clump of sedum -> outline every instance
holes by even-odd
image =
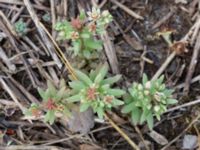
[[[50,122],[48,123],[53,124],[57,116],[58,117],[62,117],[63,115],[68,116],[70,115],[70,108],[71,104],[67,101],[68,96],[69,98],[70,93],[66,85],[64,80],[61,80],[60,83],[61,84],[57,87],[56,87],[49,81],[47,81],[47,88],[48,89],[44,90],[40,88],[38,90],[40,97],[41,95],[42,101],[41,105],[40,105],[33,103],[29,109],[27,110],[26,110],[25,114],[29,116],[40,117],[43,113],[44,111],[44,121],[46,122]]]
[[[160,120],[160,116],[167,110],[167,108],[170,104],[174,104],[178,101],[172,98],[172,96],[173,90],[167,89],[164,83],[163,82],[164,76],[162,76],[158,79],[153,81],[149,81],[146,75],[143,75],[142,83],[133,83],[132,87],[128,89],[129,93],[129,95],[126,99],[125,104],[122,110],[123,113],[128,113],[131,115],[131,119],[134,124],[138,124],[139,123],[141,124],[145,121],[147,121],[149,128],[152,129],[153,125],[153,116],[156,116],[157,119]]]
[[[107,110],[112,109],[110,108],[117,106],[122,105],[125,103],[119,99],[125,92],[124,91],[120,89],[112,88],[112,85],[118,81],[120,79],[120,75],[117,75],[113,77],[106,78],[107,73],[108,71],[108,67],[107,65],[103,65],[102,67],[95,69],[97,70],[93,70],[87,75],[80,71],[76,70],[76,74],[79,80],[75,80],[69,83],[69,84],[72,89],[73,96],[69,98],[68,99],[69,102],[80,102],[80,111],[82,112],[86,110],[90,107],[92,108],[94,112],[98,114],[98,117],[102,119],[105,112]]]
[[[88,59],[95,57],[99,57],[98,56],[99,53],[102,48],[102,41],[98,39],[98,36],[103,34],[106,30],[107,25],[112,21],[112,17],[110,13],[106,10],[102,12],[101,12],[99,8],[92,8],[92,11],[86,13],[82,10],[80,14],[77,18],[72,18],[70,22],[66,20],[62,22],[58,22],[55,27],[56,30],[59,31],[59,40],[68,40],[71,42],[71,46],[72,45],[70,49],[72,50],[74,55]]]

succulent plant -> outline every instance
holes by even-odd
[[[172,96],[173,90],[169,89],[168,90],[163,82],[164,76],[162,76],[158,79],[153,81],[148,81],[148,77],[144,74],[143,76],[142,83],[133,83],[132,87],[128,89],[129,93],[130,94],[126,97],[125,104],[122,110],[123,113],[127,113],[131,114],[131,119],[134,124],[138,124],[139,123],[141,124],[145,121],[147,121],[149,128],[152,129],[153,125],[153,116],[156,116],[157,119],[160,120],[160,116],[167,110],[168,105],[177,103],[177,100],[173,99]]]
[[[90,107],[92,108],[94,112],[98,114],[98,117],[102,119],[105,112],[107,110],[112,109],[110,108],[117,106],[122,105],[125,103],[117,98],[119,98],[125,93],[123,90],[119,89],[111,88],[111,86],[119,80],[121,76],[117,75],[113,77],[105,78],[107,74],[108,70],[108,66],[107,65],[103,65],[103,66],[91,71],[88,75],[78,70],[76,70],[76,74],[79,80],[75,80],[69,83],[70,87],[72,88],[73,96],[69,97],[68,100],[70,102],[80,102],[80,111],[82,112],[86,110]]]
[[[43,100],[42,105],[35,104],[33,103],[29,109],[25,112],[26,115],[30,115],[33,116],[38,117],[43,113],[41,112],[46,112],[45,115],[44,121],[49,123],[52,124],[54,123],[56,117],[62,117],[60,116],[65,115],[69,116],[70,114],[70,108],[71,104],[68,103],[66,99],[69,97],[70,93],[66,86],[65,82],[62,78],[59,85],[57,89],[50,81],[47,81],[47,89],[45,90],[41,90],[43,89],[39,88],[38,91],[42,99]]]
[[[21,19],[14,24],[15,25],[15,29],[17,33],[21,36],[25,35],[27,31],[27,26],[25,22]]]
[[[105,32],[106,25],[110,22],[112,21],[112,17],[108,11],[103,11],[101,14],[100,9],[92,8],[92,12],[87,12],[88,16],[88,18],[83,10],[77,18],[73,18],[70,22],[66,20],[62,22],[57,22],[55,28],[58,32],[59,30],[59,38],[57,39],[64,40],[70,40],[72,44],[72,47],[70,48],[73,52],[75,56],[79,56],[88,59],[96,57],[94,56],[98,57],[98,53],[102,48],[102,41],[97,39],[96,35],[99,35]]]

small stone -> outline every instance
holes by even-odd
[[[197,136],[193,135],[188,135],[190,134],[186,135],[185,135],[183,139],[183,147],[181,148],[186,149],[195,149],[197,145]]]

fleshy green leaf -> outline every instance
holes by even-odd
[[[166,94],[164,95],[168,97],[171,96],[174,91],[175,90],[169,89],[164,90],[163,93]]]
[[[110,89],[106,92],[110,95],[114,95],[113,96],[119,97],[125,94],[125,91],[124,91],[120,89]]]
[[[142,111],[142,114],[140,118],[140,124],[141,124],[146,120],[147,116],[150,112],[149,110],[145,109]]]
[[[67,88],[63,87],[57,92],[56,96],[56,100],[61,100],[62,99],[64,94],[65,94],[66,90],[66,89]]]
[[[137,95],[137,91],[135,89],[129,88],[128,90],[132,97],[133,98],[135,98]]]
[[[159,84],[162,84],[164,79],[164,75],[161,75],[159,79],[157,80]]]
[[[66,84],[64,79],[62,77],[61,81],[60,79],[59,88],[66,87]]]
[[[161,120],[160,114],[155,114],[156,118],[160,121],[160,118]]]
[[[103,65],[99,71],[99,72],[94,81],[96,83],[100,83],[105,77],[108,71],[108,67],[105,63],[105,65]]]
[[[91,79],[85,74],[82,72],[78,70],[75,71],[77,76],[79,80],[83,81],[85,84],[90,86],[92,83]]]
[[[117,80],[118,82],[121,77],[121,75],[115,75],[117,76],[106,78],[108,79],[104,79],[102,82],[102,84],[107,84],[111,85],[117,82]]]
[[[73,46],[74,54],[76,56],[80,53],[81,49],[81,41],[79,40],[74,41],[72,42]]]
[[[67,116],[68,118],[71,114],[71,113],[67,107],[65,107],[63,111],[63,114]]]
[[[167,104],[176,104],[178,101],[175,99],[167,99]]]
[[[96,50],[101,49],[102,49],[102,41],[96,41],[92,39],[86,39],[84,43],[85,43],[85,46],[91,49],[98,49]]]
[[[110,89],[110,85],[108,84],[104,84],[106,85],[102,85],[100,88],[100,92],[104,92],[105,90],[105,92],[109,90]]]
[[[68,98],[67,97],[67,101],[73,103],[73,102],[77,102],[81,100],[81,96],[78,94],[76,95],[74,95]]]
[[[104,111],[102,107],[98,107],[96,111],[97,111],[98,117],[101,119],[103,119],[104,113]]]
[[[148,78],[146,74],[143,74],[142,82],[144,86],[147,82],[148,80]]]
[[[146,119],[147,121],[148,126],[150,130],[152,130],[154,122],[153,124],[153,117],[152,113],[149,113]]]
[[[72,28],[71,24],[67,21],[62,21],[64,22],[60,22],[56,23],[55,28],[55,30],[60,31],[62,30],[66,32],[69,31],[73,30],[72,29]]]
[[[82,32],[80,36],[85,39],[87,38],[91,38],[89,37],[91,36],[89,32],[83,32],[83,34]]]
[[[78,92],[79,91],[85,88],[85,86],[81,81],[75,80],[76,81],[69,82],[69,86],[74,90]]]
[[[48,98],[48,96],[45,91],[40,88],[38,88],[38,92],[41,97],[43,100],[47,100]]]
[[[130,113],[135,107],[134,102],[129,103],[131,104],[126,104],[122,109],[122,113]]]
[[[124,102],[120,100],[116,99],[115,98],[112,102],[114,106],[119,106],[124,104]]]
[[[80,12],[79,18],[80,20],[84,20],[86,16],[85,11],[82,9]]]
[[[49,123],[52,125],[54,123],[55,119],[55,112],[53,111],[48,111],[50,112],[49,119]]]
[[[102,65],[98,65],[95,70],[91,70],[89,76],[92,81],[94,81],[99,72],[100,68],[101,70]]]
[[[53,96],[51,97],[55,96],[57,91],[55,87],[51,81],[47,80],[47,86],[51,96]]]
[[[132,122],[133,120],[133,122],[135,126],[138,122],[139,124],[141,114],[141,110],[135,107],[134,108],[133,110],[132,108],[131,117]]]
[[[90,103],[84,103],[80,105],[80,112],[84,112],[85,111],[90,107]]]
[[[47,112],[44,119],[45,122],[48,122],[52,125],[54,123],[55,119],[55,113],[52,109],[51,111],[47,111]]]
[[[91,52],[88,50],[83,50],[83,56],[88,59],[92,58],[91,57]]]

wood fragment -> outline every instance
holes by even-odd
[[[22,6],[19,10],[12,18],[10,22],[12,23],[12,24],[16,22],[16,21],[19,17],[20,15],[23,11],[25,7],[26,6]]]
[[[175,142],[188,130],[189,130],[196,121],[199,120],[200,116],[200,113],[199,115],[195,117],[185,129],[177,136],[165,146],[160,150],[165,150],[171,145]]]
[[[30,102],[34,103],[39,104],[39,102],[31,93],[26,90],[28,89],[26,89],[18,82],[13,78],[11,76],[10,79],[15,86],[28,98]]]
[[[10,71],[14,72],[16,70],[16,66],[10,61],[8,57],[5,53],[3,49],[0,47],[0,57],[2,60],[6,65],[9,69]]]
[[[115,51],[113,46],[110,40],[107,31],[106,33],[101,36],[101,37],[103,41],[104,46],[106,55],[108,59],[109,63],[111,67],[112,72],[115,74],[119,74],[118,62],[116,54],[116,51]]]
[[[4,99],[0,99],[0,103],[3,105],[17,107],[18,105],[16,103],[11,100]]]
[[[174,50],[167,58],[160,68],[158,70],[154,75],[151,80],[156,80],[163,72],[170,63],[175,57],[176,56],[176,52]]]
[[[38,52],[40,52],[41,51],[39,47],[35,45],[35,44],[29,37],[25,36],[23,37],[22,37],[32,48],[34,50]]]
[[[188,71],[185,82],[184,93],[187,94],[188,94],[190,87],[191,80],[197,64],[198,60],[199,53],[200,51],[200,31],[199,34],[197,38],[197,39],[194,49],[192,57]]]
[[[36,146],[22,145],[12,145],[10,146],[5,146],[7,147],[0,146],[0,149],[3,150],[18,150],[16,149],[21,150],[69,150],[71,149],[64,148],[53,146]]]
[[[20,54],[20,52],[18,40],[15,39],[12,34],[3,23],[4,22],[0,22],[0,26],[4,31],[6,33],[11,44],[18,54]],[[25,59],[23,55],[19,55],[24,64],[26,68],[27,74],[28,74],[31,81],[34,87],[36,87],[37,78],[35,77],[35,73],[31,70],[32,69],[28,67],[29,65],[29,64],[26,59]]]
[[[106,4],[107,0],[103,0],[98,6],[100,9]]]
[[[42,27],[41,27],[39,19],[36,14],[30,2],[30,0],[24,0],[24,3],[32,19],[36,26],[39,33],[42,38],[43,42],[46,43],[45,45],[48,49],[52,57],[57,64],[60,69],[62,66],[62,65],[59,59],[55,53],[54,51],[54,47],[50,41]]]
[[[55,5],[55,0],[50,0],[51,12],[52,26],[52,37],[56,38],[55,37],[55,32],[54,28],[56,23],[56,18]]]
[[[196,99],[198,100],[194,100],[190,102],[180,105],[173,107],[168,109],[165,113],[168,113],[173,111],[182,109],[183,108],[191,106],[196,105],[200,103],[200,99]]]
[[[154,24],[152,28],[153,30],[159,27],[169,19],[170,19],[170,17],[174,14],[175,10],[174,6],[171,10],[170,8],[170,12],[163,17],[162,18],[162,19],[158,21],[158,22]]]
[[[200,75],[198,75],[192,79],[190,83],[194,83],[200,81]],[[185,87],[185,83],[183,83],[178,85],[174,88],[177,89],[181,89]]]
[[[17,34],[14,28],[11,24],[10,22],[2,11],[0,9],[0,15],[4,21],[7,27],[13,35],[17,37]]]
[[[0,0],[0,3],[12,4],[16,5],[20,5],[24,6],[24,3],[20,0]],[[33,4],[33,7],[37,9],[42,10],[50,11],[50,8],[40,5],[41,6]]]
[[[8,85],[6,83],[2,77],[0,77],[0,82],[5,91],[7,91],[7,92],[18,106],[21,110],[23,113],[25,109],[25,106],[24,106],[20,103],[15,95]]]

